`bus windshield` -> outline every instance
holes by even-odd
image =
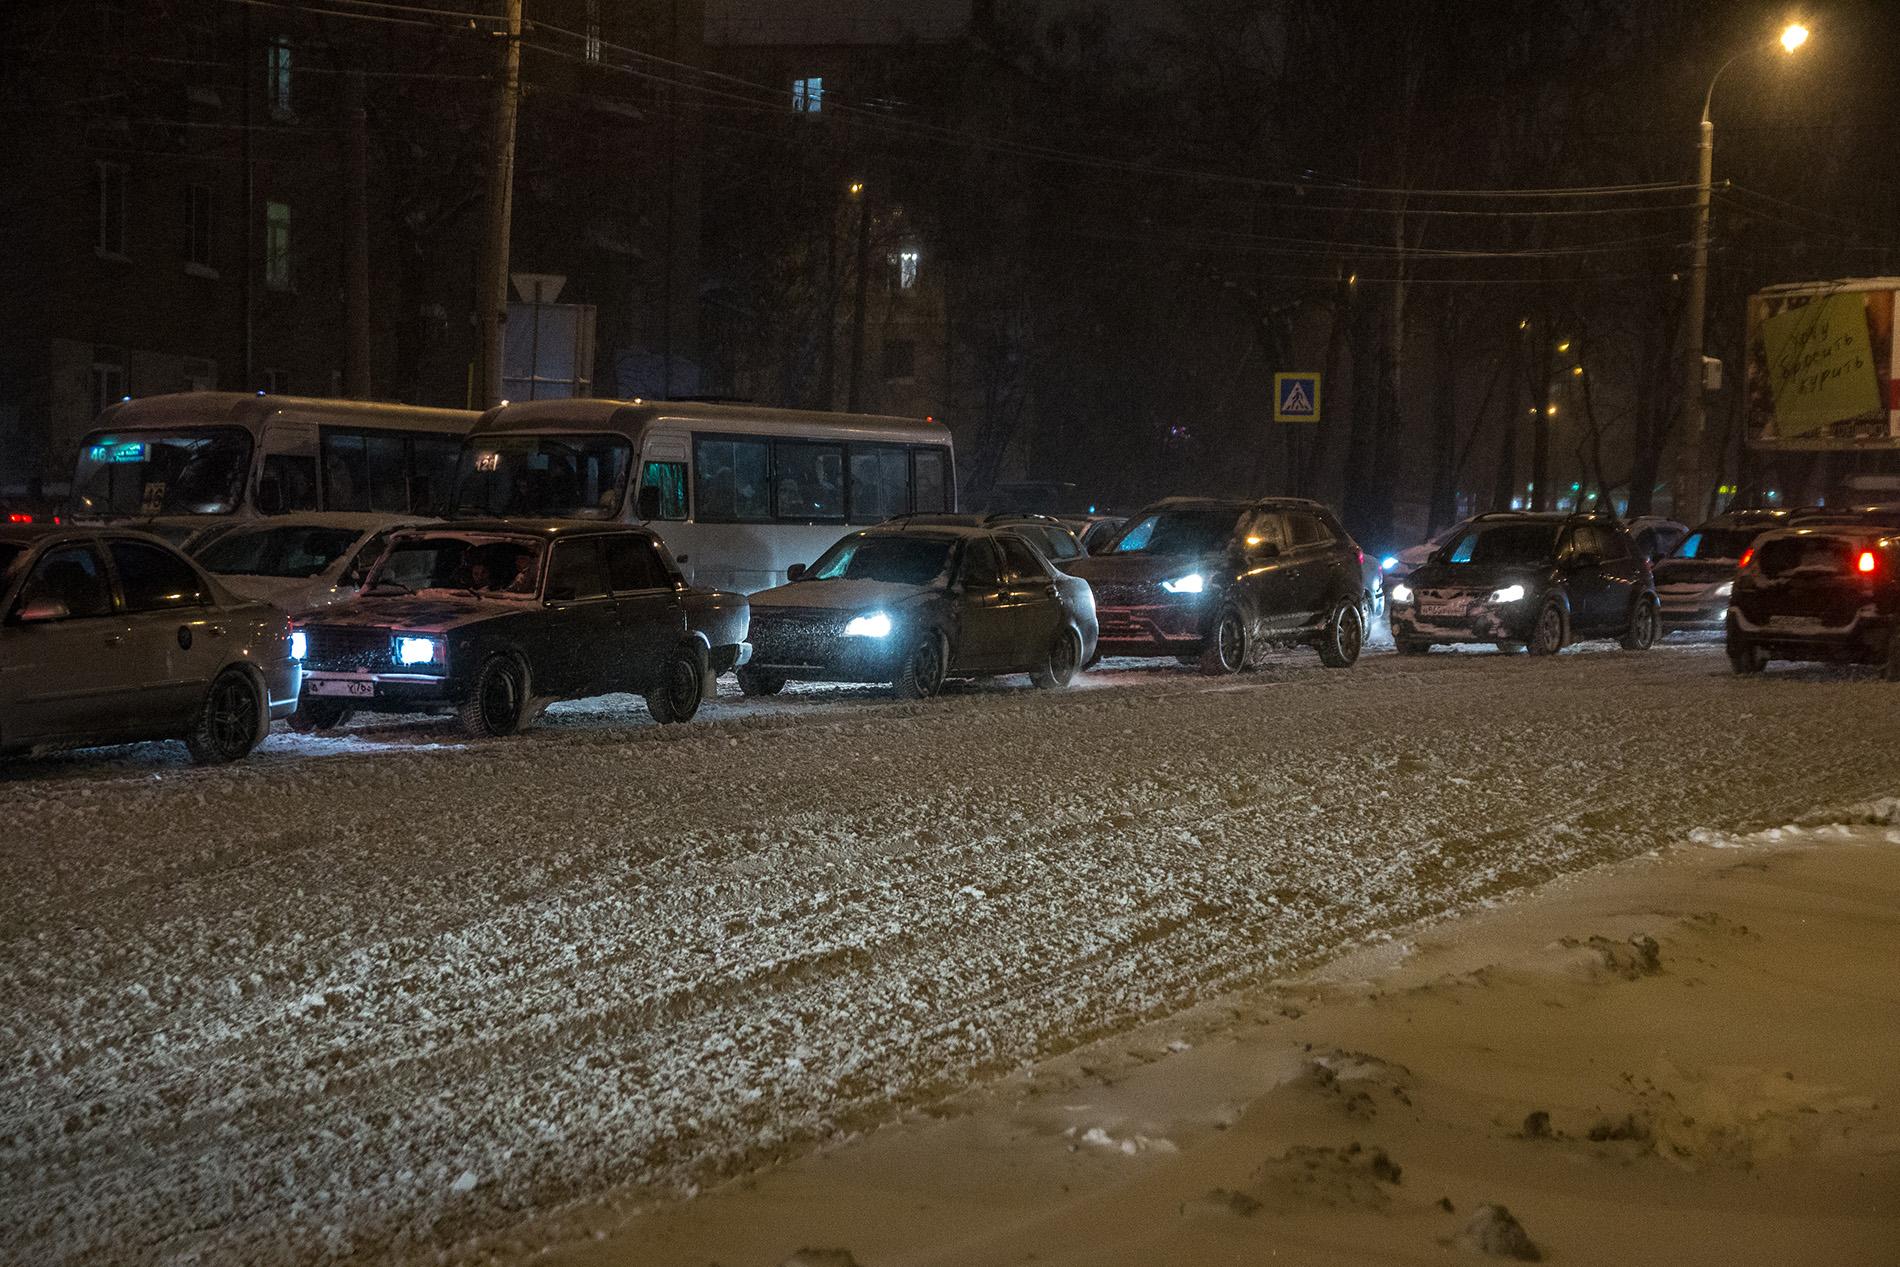
[[[627,437],[611,435],[483,435],[469,438],[458,464],[455,502],[458,513],[488,516],[601,519],[613,519],[619,512],[626,492],[633,448]]]
[[[241,503],[253,447],[250,435],[234,427],[91,434],[82,445],[73,483],[73,507],[81,515],[122,516],[149,515],[219,515],[233,513]]]

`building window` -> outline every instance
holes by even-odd
[[[284,119],[292,117],[292,54],[289,38],[280,36],[273,39],[267,49],[266,92],[269,111],[275,118]]]
[[[107,407],[127,397],[125,361],[123,351],[117,348],[97,347],[91,369],[92,412],[95,417]]]
[[[897,288],[907,290],[913,288],[917,282],[920,259],[920,252],[913,250],[903,250],[892,256],[893,279]]]
[[[125,192],[127,169],[123,164],[101,163],[97,165],[98,181],[98,224],[97,249],[101,254],[124,259],[126,244],[125,215]]]
[[[823,90],[823,77],[808,77],[795,80],[793,86],[793,109],[795,113],[816,114],[822,112]]]
[[[890,339],[883,344],[883,376],[888,380],[907,380],[915,377],[915,343],[908,339]]]
[[[193,269],[207,273],[212,273],[212,189],[207,184],[193,184],[188,187],[187,196],[188,263]]]
[[[290,208],[286,202],[267,202],[264,248],[264,280],[268,288],[281,291],[291,290],[293,283],[290,241]]]
[[[589,63],[598,63],[601,59],[601,47],[600,0],[586,0],[584,23],[584,60]]]

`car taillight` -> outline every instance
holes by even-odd
[[[30,524],[34,522],[34,518],[31,514],[18,512],[8,513],[7,520],[9,524]]]
[[[1876,556],[1872,550],[1864,550],[1859,554],[1857,562],[1857,570],[1863,574],[1871,574],[1876,570],[1877,564]]]
[[[1745,549],[1738,563],[1738,571],[1748,568],[1754,557],[1755,551],[1752,546]]]

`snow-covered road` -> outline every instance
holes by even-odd
[[[1490,655],[1375,656],[1342,673],[1295,654],[1243,678],[1213,682],[1170,668],[1103,673],[1062,694],[996,687],[908,705],[853,691],[795,692],[772,702],[721,703],[689,727],[655,728],[631,699],[564,709],[527,737],[465,746],[443,725],[369,718],[343,739],[276,737],[249,764],[201,772],[160,746],[51,758],[0,775],[0,1263],[415,1261],[457,1260],[533,1212],[629,1183],[674,1191],[743,1169],[1054,1051],[1458,905],[1667,842],[1694,827],[1765,827],[1812,809],[1900,791],[1900,690],[1862,671],[1805,669],[1734,679],[1716,647],[1630,654],[1591,647],[1548,660]]]

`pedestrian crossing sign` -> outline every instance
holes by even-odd
[[[1274,402],[1273,421],[1278,422],[1298,422],[1317,421],[1320,415],[1321,375],[1316,372],[1282,372],[1274,375]]]

